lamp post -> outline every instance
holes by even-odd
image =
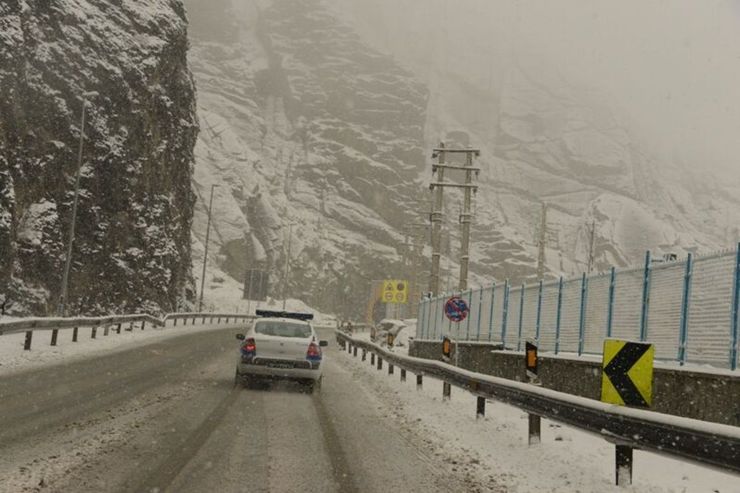
[[[289,235],[286,254],[285,257],[284,275],[283,277],[282,296],[283,300],[282,305],[282,310],[285,311],[286,307],[286,295],[288,279],[290,263],[291,249],[293,226],[293,222],[289,226]]]
[[[212,211],[213,198],[214,190],[219,185],[213,184],[211,186],[209,203],[208,214],[206,237],[205,242],[205,247],[201,280],[201,285],[198,309],[199,313],[202,309],[204,292],[204,286],[206,271],[208,250],[210,231],[210,225],[211,221]]]
[[[75,238],[76,221],[79,198],[79,193],[85,132],[86,114],[88,99],[99,96],[97,92],[86,92],[82,94],[82,104],[80,134],[74,196],[71,221],[67,246],[64,272],[63,270],[62,288],[58,310],[58,315],[62,317],[66,317],[67,306],[68,284],[71,267],[73,246]],[[56,345],[56,338],[58,331],[54,330],[52,333],[52,345]]]

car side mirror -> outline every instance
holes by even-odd
[[[326,340],[320,340],[319,342],[319,346],[322,347],[327,347],[328,345],[328,341]]]
[[[240,340],[244,340],[245,339],[245,335],[240,333],[236,334],[236,339]]]

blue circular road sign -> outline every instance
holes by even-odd
[[[446,317],[453,322],[461,322],[468,316],[469,308],[465,300],[457,296],[453,296],[447,300],[444,306],[444,309]]]

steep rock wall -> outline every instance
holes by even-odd
[[[0,292],[12,313],[39,315],[57,313],[67,239],[70,230],[78,147],[81,132],[82,94],[90,92],[87,112],[76,235],[69,286],[68,310],[69,314],[143,310],[154,312],[171,310],[192,296],[190,240],[194,196],[191,187],[193,151],[198,132],[194,85],[187,64],[187,21],[180,0],[7,0],[0,5]]]

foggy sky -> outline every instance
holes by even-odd
[[[651,151],[666,157],[678,158],[693,166],[710,167],[725,176],[740,179],[736,156],[740,154],[740,0],[345,0],[327,0],[366,28],[366,33],[373,31],[380,44],[423,65],[446,64],[474,79],[499,70],[501,59],[533,56],[554,67],[565,78],[593,89],[623,116]],[[383,22],[384,34],[377,28]]]

